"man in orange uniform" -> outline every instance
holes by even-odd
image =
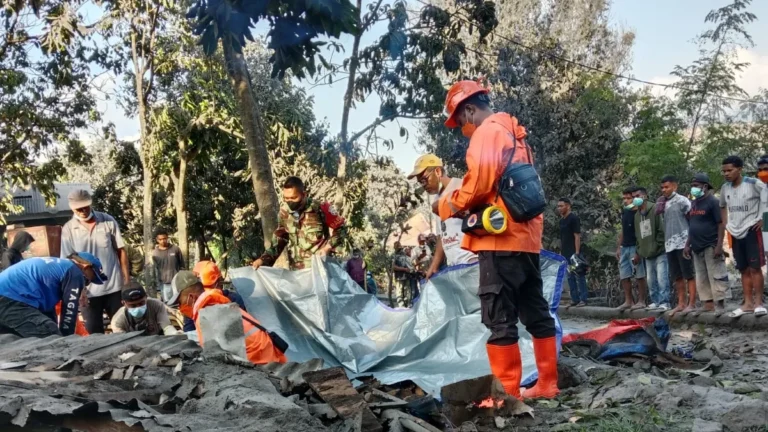
[[[172,295],[168,302],[169,305],[179,304],[179,310],[184,316],[195,320],[200,346],[204,343],[197,320],[200,310],[208,306],[232,303],[219,289],[204,289],[203,285],[193,272],[182,270],[175,275],[171,283]],[[241,309],[245,338],[245,348],[248,359],[255,364],[264,364],[274,362],[284,363],[288,360],[283,353],[275,347],[269,335],[255,326],[253,322],[259,323],[250,315]]]
[[[557,385],[557,350],[555,323],[549,312],[549,305],[543,296],[540,266],[540,254],[543,224],[542,214],[524,223],[517,223],[509,215],[501,199],[496,197],[497,185],[513,149],[517,147],[513,162],[533,163],[525,139],[527,134],[516,118],[504,113],[493,113],[487,90],[474,81],[459,81],[451,87],[446,98],[445,107],[449,117],[445,124],[448,128],[461,127],[462,133],[471,140],[465,157],[468,168],[460,189],[441,197],[438,206],[439,217],[444,221],[452,217],[458,217],[488,204],[496,205],[503,209],[508,221],[507,230],[497,235],[477,236],[467,232],[462,241],[462,248],[478,254],[480,277],[478,293],[481,300],[482,321],[492,332],[486,346],[492,372],[502,383],[507,393],[518,398],[554,398],[559,392]],[[533,388],[520,392],[522,366],[517,327],[518,317],[532,335],[539,379]]]

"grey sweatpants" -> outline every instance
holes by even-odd
[[[719,301],[725,299],[728,286],[728,274],[724,256],[717,258],[714,257],[714,247],[709,247],[698,253],[692,252],[696,278],[696,286],[700,301]]]

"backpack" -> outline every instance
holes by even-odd
[[[513,131],[509,132],[513,140],[514,146],[505,169],[500,178],[497,190],[496,198],[501,197],[504,204],[513,220],[519,223],[526,222],[543,213],[547,204],[541,180],[532,163],[512,163],[517,147],[517,142]],[[529,161],[533,161],[528,144],[524,143],[528,156]]]

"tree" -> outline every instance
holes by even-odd
[[[101,49],[90,45],[90,28],[76,13],[76,2],[36,1],[2,1],[0,12],[0,173],[5,193],[0,194],[0,223],[4,222],[4,215],[16,210],[9,192],[18,187],[35,186],[46,198],[50,206],[56,202],[53,180],[66,173],[65,162],[73,163],[82,162],[87,156],[76,131],[99,117],[95,109],[95,100],[90,90],[91,76],[89,69],[90,64],[106,64],[111,60]]]
[[[460,3],[451,11],[433,4],[425,4],[417,11],[408,10],[406,2],[398,0],[389,3],[379,0],[368,5],[368,12],[362,15],[362,0],[357,0],[358,17],[350,56],[343,61],[341,66],[330,64],[320,57],[328,73],[322,78],[333,84],[334,77],[344,71],[346,83],[339,136],[341,144],[337,173],[336,202],[344,215],[350,214],[354,203],[347,198],[348,165],[359,157],[371,156],[373,152],[367,151],[377,139],[376,129],[383,124],[402,118],[415,119],[430,118],[441,113],[445,92],[441,77],[456,72],[466,51],[463,42],[454,40],[463,29],[475,34],[474,40],[481,44],[497,23],[494,2],[475,0]],[[364,101],[375,94],[381,102],[378,116],[369,124],[351,133],[349,126],[349,117],[355,103]],[[380,21],[387,21],[387,31],[372,44],[361,48],[361,39]],[[407,137],[407,130],[401,127],[400,136]],[[385,146],[392,147],[392,142],[384,142]]]
[[[355,9],[347,0],[332,0],[322,3],[309,2],[303,3],[279,1],[266,2],[223,0],[198,0],[189,11],[188,17],[195,20],[195,34],[200,35],[200,42],[207,54],[214,54],[221,39],[228,73],[236,99],[248,154],[254,192],[258,206],[266,247],[271,245],[271,236],[265,233],[272,233],[277,225],[278,201],[274,186],[267,148],[268,135],[262,120],[262,113],[253,93],[251,81],[242,49],[247,39],[253,41],[250,28],[265,18],[271,27],[267,35],[268,48],[275,50],[272,57],[273,69],[272,76],[281,78],[289,68],[297,78],[305,77],[305,73],[314,74],[316,70],[315,57],[322,43],[315,40],[319,36],[339,37],[343,33],[354,32]]]
[[[156,151],[153,139],[150,120],[151,108],[154,101],[155,79],[158,63],[156,59],[158,52],[158,35],[163,32],[169,15],[178,11],[173,10],[174,2],[170,0],[113,0],[104,3],[104,18],[100,26],[103,36],[107,41],[117,39],[119,43],[114,46],[115,51],[130,59],[130,70],[126,75],[129,81],[121,103],[128,117],[137,116],[139,121],[140,141],[140,153],[143,176],[143,200],[142,205],[143,241],[145,262],[144,271],[145,284],[149,285],[154,284],[152,258],[153,230],[153,185],[156,179],[152,164],[152,160]]]
[[[734,0],[731,4],[709,12],[705,18],[705,22],[714,24],[716,28],[706,31],[698,37],[698,44],[703,47],[700,51],[701,57],[688,67],[676,66],[671,74],[679,78],[678,84],[681,89],[678,98],[678,105],[688,116],[690,128],[690,135],[685,153],[686,160],[690,160],[699,125],[703,122],[715,122],[731,109],[731,101],[726,97],[747,97],[746,92],[736,84],[736,74],[742,72],[749,64],[736,61],[736,48],[754,46],[752,38],[744,27],[758,18],[752,13],[746,10],[752,0]],[[705,47],[710,44],[714,47],[709,49]]]

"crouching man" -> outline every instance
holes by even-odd
[[[80,252],[71,254],[66,258],[31,258],[23,261],[0,273],[0,333],[11,333],[23,337],[37,337],[41,338],[53,335],[71,335],[75,333],[79,309],[88,304],[85,288],[87,283],[102,285],[106,280],[100,260],[90,253]],[[55,313],[56,305],[62,302],[58,325]]]
[[[119,333],[137,331],[143,331],[145,335],[174,335],[178,333],[172,325],[165,305],[158,299],[149,298],[144,288],[133,280],[127,289],[122,291],[121,296],[123,305],[114,316],[111,322],[112,333]]]
[[[197,320],[201,309],[214,305],[232,303],[219,289],[205,289],[202,283],[192,271],[181,271],[174,276],[171,284],[172,295],[168,302],[169,305],[178,305],[179,310],[184,316],[194,320],[197,328],[198,340],[202,346],[203,339],[199,324]],[[245,337],[245,350],[249,360],[255,364],[264,364],[273,362],[286,363],[288,358],[274,345],[268,333],[260,328],[258,322],[245,311],[240,310],[243,320],[243,325]]]

